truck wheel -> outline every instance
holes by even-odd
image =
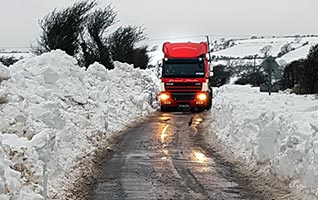
[[[161,106],[161,112],[168,112],[169,109],[166,107]]]
[[[200,113],[204,111],[206,109],[204,108],[198,108],[194,110],[194,113]]]
[[[210,110],[212,106],[212,93],[209,94],[209,98],[206,108],[208,110]]]

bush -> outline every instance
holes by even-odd
[[[249,79],[247,75],[245,74],[243,74],[240,78],[235,81],[235,84],[240,85],[244,85],[249,84]]]
[[[249,76],[249,80],[251,85],[255,87],[257,87],[264,83],[265,83],[265,79],[266,79],[263,73],[259,72],[252,72]]]
[[[210,78],[210,83],[213,85],[211,86],[219,87],[229,82],[230,76],[231,76],[231,72],[227,69],[226,70],[226,66],[222,65],[218,65],[214,67],[213,70],[214,75],[211,77]]]
[[[318,45],[314,45],[316,46],[312,46],[307,57],[307,59],[305,63],[304,75],[300,85],[305,90],[303,91],[307,94],[317,94],[318,92]]]
[[[284,69],[282,80],[281,82],[282,82],[281,88],[284,90],[287,89],[292,89],[296,86],[299,87],[299,85],[304,78],[304,70],[305,60],[297,60],[299,61],[294,61],[287,65]],[[298,89],[297,89],[298,91],[300,90]]]
[[[286,66],[284,70],[282,81],[282,88],[285,89],[290,88],[288,89],[293,89],[295,93],[302,94],[317,94],[318,92],[318,45],[314,45],[316,46],[312,46],[306,59],[302,60],[295,61]]]
[[[2,56],[1,58],[0,56],[0,61],[3,65],[8,66],[9,66],[17,62],[18,60],[18,59],[12,56],[10,57]]]
[[[265,83],[265,75],[261,72],[249,72],[242,74],[242,75],[239,79],[235,81],[235,84],[242,85],[250,84],[251,85],[255,87],[257,87],[264,83]]]

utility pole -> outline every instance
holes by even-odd
[[[272,74],[271,63],[273,58],[270,56],[268,62],[269,60],[268,64],[269,70],[268,68],[269,78],[269,95],[271,95],[272,85]]]
[[[258,54],[254,55],[254,72],[256,72],[256,59],[257,55]]]
[[[209,35],[206,35],[207,42],[208,46],[208,48],[209,54],[208,52],[209,58],[209,62],[211,63],[212,62],[211,55],[210,42]]]

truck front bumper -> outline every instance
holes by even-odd
[[[209,95],[207,92],[199,91],[201,92],[191,93],[178,93],[162,92],[160,93],[159,98],[160,103],[161,107],[180,108],[203,108],[207,106]]]

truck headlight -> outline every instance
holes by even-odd
[[[162,101],[165,101],[169,99],[170,97],[170,95],[166,93],[162,93],[159,95],[159,99]]]
[[[197,97],[196,98],[201,101],[206,101],[207,100],[207,96],[206,93],[201,93],[197,94]]]

